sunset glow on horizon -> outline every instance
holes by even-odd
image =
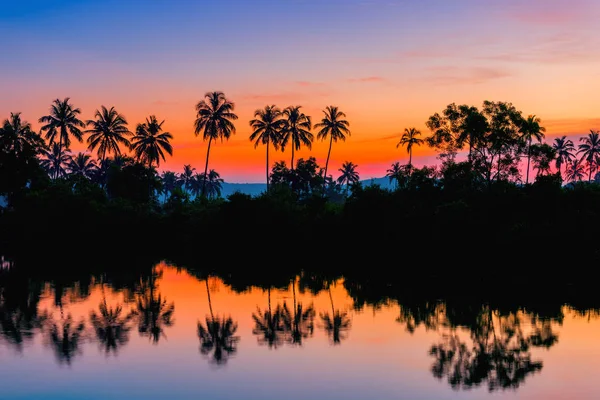
[[[0,16],[0,36],[5,56],[0,64],[0,120],[20,111],[23,118],[39,131],[38,118],[47,114],[53,99],[69,97],[82,111],[81,120],[89,120],[102,105],[113,106],[128,119],[130,131],[151,114],[164,121],[164,130],[172,133],[174,152],[158,169],[181,172],[188,163],[203,173],[208,142],[194,135],[195,106],[209,91],[222,91],[235,105],[237,133],[228,141],[211,146],[209,169],[215,169],[226,182],[265,182],[265,146],[255,147],[249,139],[254,110],[272,104],[282,108],[297,104],[316,123],[321,120],[325,106],[334,105],[346,114],[352,134],[343,142],[333,143],[329,169],[335,178],[343,161],[353,161],[362,179],[384,176],[393,161],[408,162],[407,149],[395,147],[404,128],[417,127],[425,139],[430,133],[425,124],[428,117],[451,103],[481,106],[484,100],[510,102],[525,115],[534,114],[542,119],[548,141],[559,135],[578,137],[600,128],[600,40],[597,23],[600,19],[600,2],[592,0],[511,0],[500,2],[426,0],[418,2],[395,0],[292,0],[286,1],[254,0],[204,1],[105,1],[100,8],[96,1],[38,1],[4,2]],[[301,148],[294,159],[315,157],[321,167],[325,165],[329,143],[315,140],[311,149]],[[423,146],[414,149],[413,161],[416,166],[439,164],[434,150]],[[269,164],[283,159],[289,167],[292,149],[276,152],[270,148]],[[87,144],[73,142],[72,151],[85,151]]]

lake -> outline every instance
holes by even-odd
[[[202,274],[162,262],[144,273],[80,274],[76,277],[35,278],[12,275],[10,262],[2,259],[0,285],[0,399],[24,399],[357,399],[600,399],[600,321],[597,307],[536,298],[525,301],[486,303],[459,296],[447,298],[377,295],[378,288],[357,280],[329,279],[300,275],[286,283],[273,284],[266,280]]]

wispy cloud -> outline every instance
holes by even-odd
[[[369,76],[367,77],[355,78],[351,78],[346,80],[347,82],[356,83],[382,83],[387,81],[382,77],[378,76]]]
[[[430,73],[425,76],[423,80],[439,85],[470,84],[481,84],[489,81],[512,76],[512,75],[509,71],[497,68],[485,67],[475,67],[461,68],[453,66],[445,66],[441,67],[431,67],[427,69]]]

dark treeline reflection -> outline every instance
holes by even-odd
[[[237,294],[259,289],[266,295],[251,313],[252,329],[247,336],[255,338],[260,346],[274,351],[286,346],[302,348],[307,341],[315,340],[315,331],[319,330],[332,346],[344,345],[353,332],[352,313],[369,307],[376,313],[380,310],[397,309],[396,323],[412,335],[421,329],[437,332],[438,337],[422,355],[431,359],[431,373],[435,378],[447,381],[454,390],[485,387],[490,391],[518,388],[530,376],[544,370],[543,353],[536,349],[551,349],[560,340],[558,328],[563,324],[565,310],[589,320],[599,317],[600,301],[577,289],[558,291],[540,284],[534,291],[514,282],[504,287],[476,284],[471,280],[462,286],[454,282],[419,281],[389,277],[377,277],[367,271],[343,275],[330,272],[293,271],[261,272],[252,268],[203,269],[193,264],[181,264],[175,269],[187,272],[200,283],[198,295],[207,300],[208,308],[198,318],[194,335],[199,356],[211,365],[223,367],[244,348],[238,320],[212,297],[220,281]],[[0,269],[0,343],[22,354],[38,334],[59,364],[73,366],[84,355],[85,343],[95,343],[101,355],[117,357],[135,333],[152,345],[160,345],[176,322],[176,303],[161,291],[164,268],[140,258],[116,261],[111,265],[85,272],[83,267],[52,272],[46,265],[33,267],[23,258],[15,258],[8,268]],[[84,315],[75,315],[71,307],[91,298],[94,306]],[[339,304],[339,297],[334,294],[342,285],[354,310]],[[312,300],[318,294],[329,300],[317,309]],[[273,292],[286,293],[285,297],[273,296]]]

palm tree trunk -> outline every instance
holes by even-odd
[[[593,168],[593,163],[590,163],[589,168],[588,184],[590,181],[591,183],[591,176]]]
[[[266,148],[266,180],[267,194],[269,191],[269,142],[267,139]]]
[[[332,309],[332,318],[335,318],[335,310],[332,295],[330,287],[330,284],[328,284],[328,291],[331,305]]]
[[[214,320],[214,317],[213,312],[211,299],[209,287],[208,282],[208,277],[209,279],[208,275],[207,278],[205,280],[208,299],[209,308],[211,316],[211,320]]]
[[[528,151],[528,158],[527,165],[526,180],[526,184],[528,184],[529,174],[530,166],[531,148],[531,137],[529,138]]]
[[[211,148],[212,136],[209,139],[209,140],[206,159],[205,168],[201,193],[201,198],[204,198],[205,189],[207,176],[210,148]]]
[[[295,148],[293,141],[292,142],[292,148],[291,165],[290,170],[293,171],[294,169],[294,146]]]
[[[324,180],[326,179],[327,175],[328,164],[330,156],[332,146],[333,136],[330,135],[330,144],[326,161],[326,164],[324,172],[324,177],[323,175]]]

